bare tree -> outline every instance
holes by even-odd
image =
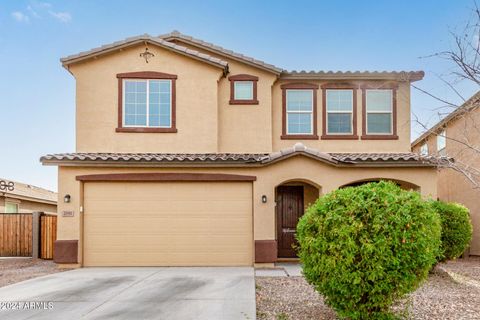
[[[460,32],[450,31],[453,44],[452,49],[436,53],[428,57],[444,59],[451,63],[452,68],[446,76],[438,76],[450,90],[461,99],[463,103],[456,104],[413,84],[413,88],[440,102],[442,106],[434,110],[438,117],[455,123],[455,127],[445,137],[453,147],[447,149],[447,154],[440,154],[441,158],[435,158],[440,166],[450,168],[465,176],[474,188],[480,188],[480,91],[471,98],[466,100],[457,88],[458,83],[465,81],[475,84],[480,89],[480,10],[475,2],[471,17],[464,27]],[[431,128],[414,114],[413,120],[422,130],[433,136],[438,136],[442,131],[442,126],[435,126]]]

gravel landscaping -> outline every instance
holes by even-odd
[[[418,290],[394,307],[397,312],[404,315],[408,319],[440,319],[444,320],[455,319],[480,319],[480,288],[456,282],[445,273],[435,272],[429,278]],[[279,320],[296,319],[300,320],[309,319],[337,319],[334,311],[324,304],[323,298],[309,286],[302,277],[256,277],[257,305],[257,316],[259,320],[271,319]],[[465,260],[461,260],[445,263],[440,266],[453,272],[459,272],[475,281],[480,281],[480,258],[472,258]]]
[[[0,287],[6,286],[18,282],[37,277],[68,270],[68,269],[59,269],[54,262],[50,260],[46,260],[25,258],[0,258]]]

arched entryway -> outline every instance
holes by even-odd
[[[278,259],[289,259],[298,257],[295,249],[296,243],[296,228],[298,221],[304,213],[308,206],[315,202],[321,194],[321,187],[309,181],[301,180],[290,180],[282,183],[275,188],[276,210],[276,231],[278,250]]]

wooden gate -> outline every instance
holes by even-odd
[[[42,259],[53,259],[53,251],[54,243],[56,239],[57,229],[57,216],[53,215],[40,215],[40,252],[39,257]]]
[[[12,256],[27,257],[32,256],[32,213],[20,213],[18,214],[0,214],[0,256]]]

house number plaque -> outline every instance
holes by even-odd
[[[74,217],[74,211],[62,211],[62,217]]]

